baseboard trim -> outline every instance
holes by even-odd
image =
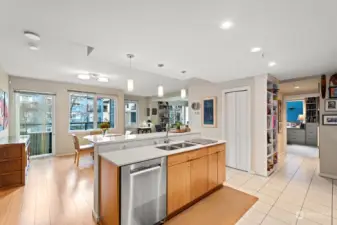
[[[92,211],[92,216],[94,220],[96,223],[97,224],[99,224],[99,217],[97,213],[93,210]]]
[[[325,173],[319,173],[320,176],[333,179],[337,180],[337,176],[335,175],[333,175]]]
[[[60,154],[54,155],[57,157],[70,156],[75,154],[74,151],[73,153],[68,153]]]

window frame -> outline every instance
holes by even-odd
[[[139,122],[139,102],[135,100],[124,100],[124,126],[127,128],[131,128],[137,126],[138,126]],[[136,105],[136,120],[135,125],[132,124],[128,125],[130,124],[126,124],[126,112],[125,108],[126,104],[128,104],[129,103],[135,103]]]
[[[117,129],[118,127],[118,97],[113,95],[100,94],[87,92],[83,92],[69,91],[68,94],[68,131],[69,133],[80,132],[85,132],[93,130],[98,129],[98,98],[109,98],[110,100],[114,100],[115,104],[114,111],[114,127],[109,128],[112,129]],[[71,119],[70,115],[71,111],[70,107],[71,105],[71,99],[72,95],[76,95],[77,94],[81,94],[94,97],[93,98],[93,129],[84,129],[72,130],[70,129]],[[111,117],[110,120],[111,122]]]

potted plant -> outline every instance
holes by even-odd
[[[104,122],[100,124],[100,128],[102,131],[104,137],[107,131],[110,127],[110,123],[108,122]]]
[[[181,122],[177,121],[176,124],[176,129],[179,130],[180,130],[180,126],[183,124]]]

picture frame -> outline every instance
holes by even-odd
[[[0,89],[0,131],[3,131],[4,130],[6,125],[4,124],[6,123],[5,118],[5,92]]]
[[[213,128],[217,127],[217,101],[216,97],[206,97],[208,98],[204,98],[202,102],[202,117],[201,115],[202,122],[202,126],[204,127]]]
[[[325,114],[323,115],[322,116],[322,125],[337,126],[337,114]]]
[[[337,111],[337,99],[326,99],[325,102],[325,111],[329,112],[330,111]]]
[[[329,87],[329,98],[331,99],[332,98],[336,98],[337,100],[337,86],[333,86],[335,87]]]

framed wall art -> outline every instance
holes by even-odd
[[[217,125],[217,115],[216,117],[217,109],[217,104],[216,97],[207,97],[209,98],[205,98],[202,103],[202,123],[203,127],[216,127]]]
[[[6,125],[5,124],[5,92],[1,90],[0,91],[0,131],[3,131],[4,130]]]
[[[337,99],[326,99],[325,102],[325,111],[337,111]]]
[[[324,114],[326,115],[322,115],[322,124],[324,125],[328,125],[337,126],[337,114]]]

